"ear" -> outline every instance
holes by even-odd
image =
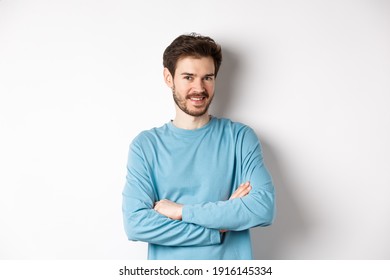
[[[165,83],[166,83],[168,87],[172,88],[174,84],[173,81],[173,77],[170,72],[167,68],[164,68],[163,74]]]

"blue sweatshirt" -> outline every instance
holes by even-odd
[[[177,128],[170,122],[161,127],[142,132],[131,142],[128,158],[126,182],[123,193],[123,216],[125,230],[129,240],[149,242],[148,259],[252,259],[252,253],[249,229],[253,227],[271,225],[274,215],[274,189],[271,177],[264,164],[260,142],[252,129],[245,125],[228,120],[213,117],[206,125],[196,130],[188,130]],[[162,215],[153,210],[154,203],[162,199],[167,199],[184,205],[181,221],[173,220]],[[245,197],[229,200],[230,196],[240,184],[249,180],[253,189]],[[229,230],[221,235],[221,229]]]

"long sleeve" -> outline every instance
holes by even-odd
[[[271,177],[264,164],[261,146],[259,141],[252,129],[246,127],[241,138],[239,138],[236,144],[237,172],[236,176],[242,180],[241,182],[250,181],[252,189],[248,195],[242,198],[224,201],[211,202],[195,204],[186,204],[183,209],[183,221],[215,229],[224,229],[232,231],[239,231],[258,226],[265,226],[269,225],[273,222],[274,214],[274,188]]]
[[[182,221],[177,221],[169,219],[153,210],[153,206],[156,200],[156,194],[154,188],[150,170],[145,158],[145,153],[134,140],[130,147],[128,159],[126,182],[123,192],[123,200],[122,204],[123,218],[125,230],[129,240],[149,242],[149,243],[167,246],[200,246],[217,244],[221,242],[220,234],[218,230],[206,228],[202,226]]]

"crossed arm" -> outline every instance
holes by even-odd
[[[179,204],[173,201],[165,200],[155,201],[156,197],[150,181],[150,171],[145,159],[143,151],[138,144],[132,145],[129,154],[127,181],[123,193],[123,214],[125,229],[129,239],[169,246],[201,246],[217,244],[221,242],[220,232],[231,231],[239,231],[258,226],[266,226],[272,223],[274,211],[274,190],[271,178],[263,163],[261,148],[255,135],[252,133],[249,138],[251,143],[242,146],[249,147],[241,153],[243,158],[239,158],[242,166],[239,176],[242,181],[250,179],[250,182],[241,184],[228,200],[185,205]]]
[[[182,216],[183,204],[176,203],[172,201],[165,199],[164,199],[155,203],[154,207],[153,209],[159,213],[173,220],[181,220]],[[230,197],[229,200],[246,196],[250,191],[252,187],[251,188],[250,182],[245,182],[247,183],[242,183]],[[220,230],[223,231],[225,230]]]

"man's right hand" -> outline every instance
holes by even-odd
[[[240,198],[246,196],[250,191],[252,187],[251,186],[249,181],[245,183],[243,183],[241,184],[230,197],[229,200],[235,199],[236,198]]]
[[[250,191],[252,187],[251,186],[249,181],[245,183],[242,183],[234,192],[230,197],[229,200],[235,199],[236,198],[240,198],[246,196]],[[227,232],[229,230],[220,230],[221,233]]]

